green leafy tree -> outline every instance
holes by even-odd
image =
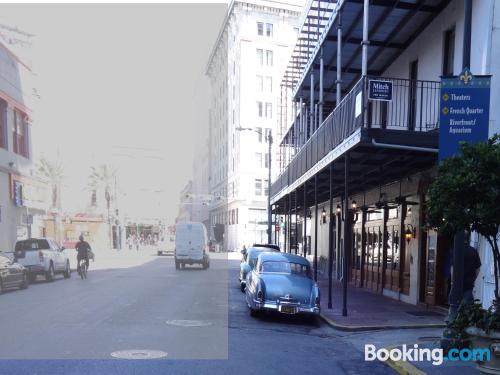
[[[491,246],[494,262],[495,288],[495,302],[499,302],[499,283],[498,278],[500,266],[499,241],[500,215],[500,135],[495,135],[486,142],[481,142],[473,144],[461,143],[461,154],[447,159],[440,164],[437,178],[430,187],[427,217],[428,225],[446,235],[451,235],[464,230],[476,231],[486,239]]]
[[[60,185],[63,179],[64,168],[59,160],[52,161],[43,156],[39,161],[37,166],[37,170],[40,176],[48,181],[51,191],[51,208],[58,208],[60,200],[59,194],[60,190]]]
[[[104,197],[106,201],[108,210],[110,209],[111,199],[112,199],[111,190],[115,180],[116,173],[116,169],[108,165],[104,164],[99,166],[91,166],[91,173],[89,177],[90,182],[89,186],[92,192],[92,204],[95,205],[97,197],[97,190],[101,188],[104,192]]]

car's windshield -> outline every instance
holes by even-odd
[[[258,257],[259,253],[258,252],[256,253],[252,253],[249,258],[248,261],[248,263],[252,269],[254,269],[257,262]]]
[[[285,273],[304,276],[305,277],[311,277],[311,271],[308,265],[293,262],[279,261],[266,261],[261,263],[260,267],[259,272],[264,273]]]

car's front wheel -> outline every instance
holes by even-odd
[[[27,289],[29,285],[29,281],[28,276],[25,272],[23,275],[23,279],[21,284],[20,287],[22,289]]]
[[[53,264],[51,263],[48,270],[45,275],[45,278],[47,282],[52,282],[54,280],[55,276]]]

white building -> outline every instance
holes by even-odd
[[[0,251],[7,252],[13,251],[13,247],[16,241],[31,236],[44,236],[43,219],[48,199],[46,184],[35,177],[31,134],[33,101],[35,93],[32,70],[28,63],[20,58],[15,49],[20,46],[29,47],[31,36],[17,29],[3,26],[0,41]]]
[[[275,134],[281,109],[278,105],[281,79],[297,37],[299,19],[302,9],[303,1],[268,1],[251,0],[231,2],[219,35],[208,62],[206,73],[210,80],[211,89],[209,117],[209,187],[212,200],[210,208],[211,225],[222,224],[224,228],[223,248],[231,251],[253,243],[267,241],[267,223],[268,147],[266,140],[269,133]],[[237,128],[249,128],[243,132]]]
[[[344,259],[349,283],[408,303],[446,306],[451,246],[451,240],[425,227],[425,210],[426,192],[436,171],[438,155],[440,76],[460,75],[464,64],[476,75],[491,75],[489,136],[500,131],[499,115],[495,107],[500,100],[500,4],[498,0],[472,1],[470,62],[463,61],[466,17],[463,0],[447,0],[419,2],[371,1],[365,12],[362,1],[346,0],[336,2],[333,9],[326,9],[326,2],[316,0],[310,2],[301,30],[308,30],[318,13],[312,6],[324,7],[326,22],[318,29],[314,28],[311,40],[295,47],[294,54],[300,56],[299,64],[291,58],[286,75],[295,75],[290,88],[293,104],[288,110],[295,115],[283,124],[279,145],[280,174],[273,182],[271,193],[275,211],[287,224],[280,242],[284,251],[299,252],[306,246],[308,256],[316,263],[319,272],[329,273],[328,265],[332,264],[335,279],[341,277]],[[488,307],[493,297],[494,280],[489,245],[477,236],[472,240],[479,250],[483,265],[473,291]],[[389,80],[394,86],[393,96],[385,102],[369,97],[368,79]]]

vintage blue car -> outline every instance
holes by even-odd
[[[255,245],[245,250],[243,254],[243,258],[240,264],[240,273],[239,275],[240,289],[243,293],[245,291],[246,281],[247,274],[253,270],[257,261],[258,255],[264,252],[280,252],[279,247],[272,245],[264,246],[266,245]]]
[[[247,274],[246,285],[246,301],[252,316],[261,311],[275,311],[285,314],[305,314],[320,315],[320,289],[312,277],[311,266],[308,260],[300,256],[290,254],[266,252],[259,254],[255,268]]]

